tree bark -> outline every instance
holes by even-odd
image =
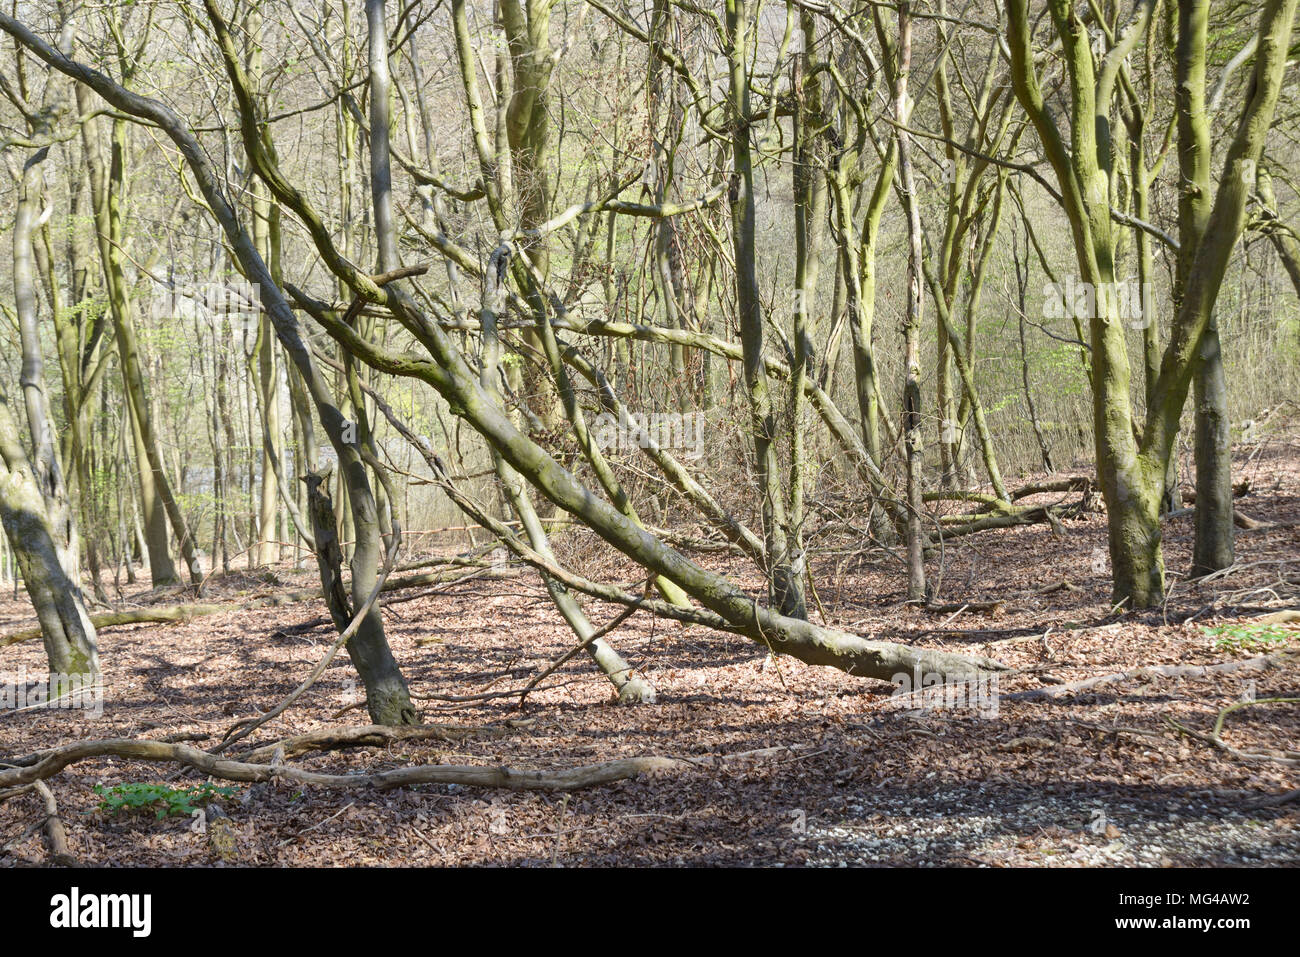
[[[922,458],[919,335],[924,299],[922,271],[922,234],[915,179],[911,158],[911,139],[905,131],[910,114],[908,87],[912,48],[912,23],[910,2],[905,1],[898,5],[898,71],[894,94],[894,105],[899,171],[909,239],[907,269],[908,290],[904,327],[904,357],[905,367],[903,427],[906,462],[907,506],[906,535],[908,575],[907,599],[923,603],[928,599],[923,548]]]
[[[96,632],[87,611],[79,583],[70,577],[66,569],[66,543],[61,543],[59,534],[51,525],[33,469],[25,456],[7,399],[0,389],[0,518],[37,616],[49,664],[51,698],[84,686],[84,682],[97,680],[100,674]]]
[[[777,425],[764,364],[764,317],[759,292],[756,258],[754,178],[749,129],[749,44],[751,9],[750,0],[726,0],[726,23],[729,39],[729,105],[734,125],[731,144],[734,167],[731,202],[732,234],[735,259],[737,307],[742,342],[744,379],[750,412],[750,428],[769,566],[768,581],[771,601],[783,614],[795,617],[807,617],[801,584],[793,570],[787,535],[787,519],[776,442]]]

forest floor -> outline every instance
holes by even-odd
[[[1172,591],[1164,608],[1145,613],[1112,614],[1102,514],[1066,520],[1063,537],[1046,524],[982,533],[955,542],[945,552],[941,602],[1002,601],[990,612],[929,613],[903,604],[901,567],[887,556],[814,560],[818,597],[831,623],[880,639],[991,656],[1022,670],[1000,680],[991,709],[908,707],[887,684],[779,658],[745,639],[633,616],[611,636],[618,647],[658,687],[658,704],[620,707],[583,655],[566,664],[518,709],[516,697],[464,703],[421,699],[422,720],[468,728],[446,739],[307,754],[290,763],[335,774],[436,762],[557,769],[640,755],[741,757],[566,794],[427,785],[386,791],[306,789],[285,784],[243,785],[226,801],[237,845],[226,862],[186,818],[101,810],[94,784],[198,782],[171,766],[102,759],[74,764],[50,780],[75,858],[97,865],[371,865],[1154,866],[1294,865],[1300,861],[1300,704],[1262,703],[1229,714],[1221,739],[1253,760],[1179,732],[1170,721],[1204,734],[1221,710],[1246,698],[1300,697],[1300,626],[1256,624],[1277,609],[1300,608],[1300,443],[1276,440],[1241,451],[1235,475],[1252,483],[1238,508],[1269,527],[1238,533],[1238,565],[1212,582],[1185,582],[1192,539],[1191,514],[1168,520],[1164,545]],[[188,736],[198,748],[215,743],[233,722],[268,709],[297,686],[333,641],[318,604],[225,612],[183,623],[105,629],[99,637],[106,684],[102,716],[75,711],[0,713],[0,759],[87,738]],[[478,580],[398,596],[383,612],[394,650],[417,694],[449,696],[518,688],[573,642],[533,574]],[[352,669],[342,654],[297,704],[254,736],[258,744],[324,728],[365,724],[364,709],[339,712],[357,699]],[[0,866],[41,865],[50,857],[40,832],[41,799],[31,791],[0,803]],[[1275,666],[1177,677],[1138,676],[1050,696],[1066,683],[1153,665],[1213,666],[1264,656]],[[45,667],[39,641],[0,650],[4,680]],[[204,600],[242,601],[277,587],[247,575],[211,584]],[[0,634],[32,623],[26,602],[0,602]],[[310,587],[315,576],[286,566],[274,572],[286,587]],[[137,603],[187,600],[142,592],[128,596]],[[594,606],[593,620],[606,622],[618,609]]]

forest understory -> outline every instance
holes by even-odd
[[[384,607],[385,627],[422,712],[416,729],[375,729],[357,746],[298,752],[293,737],[358,728],[366,721],[350,666],[341,654],[296,704],[239,745],[247,759],[342,775],[437,764],[558,771],[648,755],[672,759],[632,778],[564,792],[430,784],[402,787],[319,787],[281,780],[246,785],[178,770],[177,764],[98,758],[76,762],[48,780],[48,796],[33,789],[0,802],[0,868],[51,865],[48,800],[54,799],[68,847],[60,862],[107,866],[499,865],[1004,866],[1288,866],[1300,862],[1300,668],[1300,441],[1293,436],[1236,448],[1232,472],[1244,490],[1236,505],[1253,527],[1238,530],[1236,563],[1206,580],[1188,582],[1193,516],[1176,514],[1163,525],[1170,594],[1161,608],[1116,615],[1110,606],[1104,515],[1094,511],[1064,520],[966,536],[945,549],[939,597],[925,610],[906,604],[896,559],[876,550],[845,559],[810,556],[820,621],[872,638],[994,658],[1015,670],[998,676],[994,707],[938,707],[893,693],[892,685],[771,655],[751,640],[635,614],[612,631],[612,641],[657,688],[658,703],[620,707],[585,655],[570,660],[525,697],[514,694],[571,646],[573,639],[532,570],[392,593]],[[258,716],[296,688],[334,640],[317,602],[238,610],[261,595],[312,587],[315,570],[281,566],[208,580],[202,601],[230,603],[231,610],[183,622],[102,629],[104,713],[34,710],[0,716],[0,765],[68,742],[118,737],[212,746],[239,720]],[[106,809],[113,787],[153,784],[180,791],[205,781],[234,790],[214,801],[226,815]],[[0,635],[32,626],[31,605],[8,594],[0,605]],[[39,641],[9,646],[9,668],[40,674],[45,664]],[[717,554],[698,559],[762,595],[762,581]],[[189,601],[173,590],[128,594],[128,607]],[[605,578],[636,579],[636,569],[605,566]],[[593,622],[609,622],[619,610],[593,604]]]

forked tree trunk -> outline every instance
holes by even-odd
[[[1164,491],[1163,468],[1146,466],[1139,460],[1124,469],[1110,456],[1106,465],[1098,470],[1106,503],[1109,551],[1112,571],[1112,602],[1130,609],[1151,607],[1163,600],[1165,587],[1160,516],[1160,504]],[[1103,451],[1098,442],[1098,454]]]

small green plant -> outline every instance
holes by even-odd
[[[196,809],[214,800],[227,799],[236,794],[238,788],[226,786],[219,787],[206,782],[189,788],[177,788],[141,782],[132,782],[108,788],[98,784],[92,790],[103,798],[98,809],[109,813],[153,809],[160,820],[169,816],[191,816]]]
[[[1286,628],[1276,625],[1235,624],[1203,628],[1203,632],[1213,640],[1215,649],[1244,650],[1252,650],[1282,645],[1294,640],[1295,634]]]

